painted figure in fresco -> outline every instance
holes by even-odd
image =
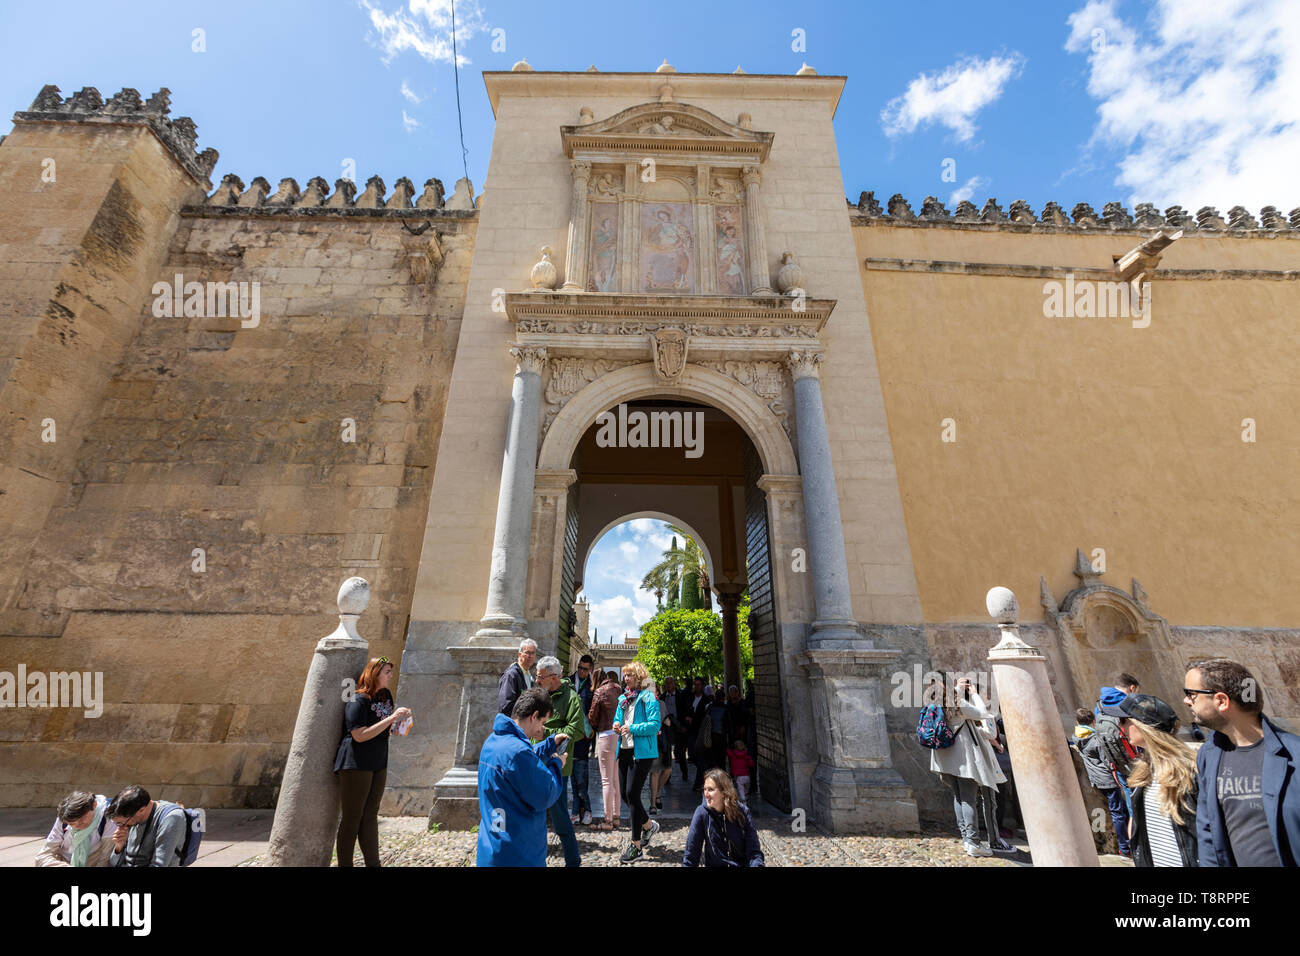
[[[733,224],[720,224],[718,226],[717,246],[718,250],[718,271],[719,291],[728,294],[745,294],[744,270],[744,256],[742,242],[737,226]]]
[[[652,222],[643,227],[642,237],[645,269],[645,291],[678,291],[691,289],[691,264],[692,236],[686,226],[674,220],[669,209],[661,206],[654,211]]]
[[[591,266],[588,291],[599,292],[615,292],[615,258],[617,237],[614,219],[607,216],[602,217],[592,236]]]

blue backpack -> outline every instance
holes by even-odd
[[[181,858],[181,867],[188,866],[194,863],[203,837],[203,818],[200,810],[184,808],[177,804],[173,804],[172,809],[180,810],[185,817],[186,825],[185,837],[176,854]]]
[[[931,749],[945,749],[953,745],[955,737],[947,721],[943,706],[936,704],[929,704],[921,710],[916,732],[918,740],[922,746]]]

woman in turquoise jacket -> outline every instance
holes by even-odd
[[[631,737],[634,765],[624,797],[631,808],[632,818],[632,840],[620,859],[621,863],[632,863],[642,858],[642,849],[659,830],[658,822],[651,820],[642,800],[642,792],[652,764],[658,756],[657,736],[660,728],[660,711],[653,685],[643,664],[634,661],[623,669],[628,689],[620,701],[612,728],[619,733],[619,750],[627,750],[627,740]]]

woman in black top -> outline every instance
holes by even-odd
[[[409,708],[396,708],[388,686],[393,667],[386,657],[370,660],[359,678],[354,696],[346,705],[343,736],[336,755],[334,770],[340,781],[341,815],[336,844],[338,867],[352,867],[354,846],[359,840],[366,867],[379,867],[378,836],[378,812],[386,782],[389,735],[396,725],[410,716]]]

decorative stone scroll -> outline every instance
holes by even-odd
[[[580,357],[560,357],[551,359],[544,394],[547,409],[541,432],[543,440],[556,417],[571,398],[584,387],[609,372],[638,363],[630,361],[621,361]]]

